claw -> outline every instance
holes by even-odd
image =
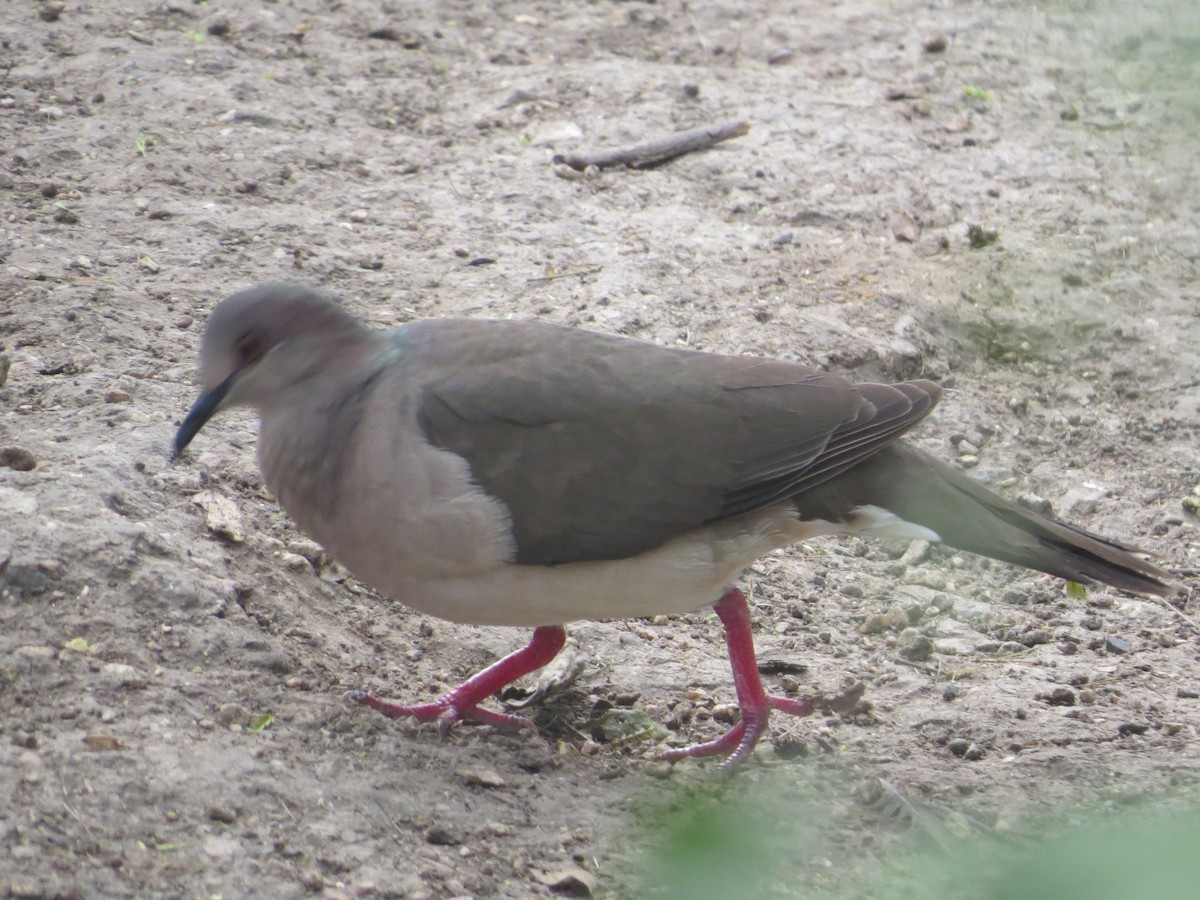
[[[381,698],[364,690],[349,690],[344,695],[346,699],[369,707],[391,719],[412,718],[420,722],[435,722],[440,735],[445,736],[454,725],[463,720],[476,721],[506,731],[528,729],[536,732],[536,726],[527,719],[479,708],[478,704],[511,682],[549,663],[562,647],[567,635],[561,626],[544,626],[536,629],[528,645],[500,660],[431,703],[407,705]]]
[[[722,736],[714,740],[681,748],[673,748],[661,754],[662,758],[671,762],[691,757],[726,756],[720,765],[722,773],[730,773],[751,753],[766,729],[772,709],[794,716],[808,716],[814,711],[810,701],[767,695],[759,677],[751,632],[749,610],[744,596],[738,589],[730,589],[713,608],[725,626],[727,644],[741,711],[741,720]]]

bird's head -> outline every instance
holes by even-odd
[[[204,425],[218,412],[236,406],[263,407],[314,369],[337,360],[331,358],[340,344],[362,339],[368,333],[364,326],[323,295],[305,287],[284,284],[265,284],[232,295],[216,306],[208,322],[200,347],[200,369],[202,392],[178,430],[174,443],[174,455],[178,457]]]

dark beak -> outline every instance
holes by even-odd
[[[177,459],[196,435],[216,412],[231,388],[238,373],[234,372],[216,387],[200,396],[192,407],[175,436],[172,459]]]

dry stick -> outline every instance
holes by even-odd
[[[624,148],[596,151],[588,153],[572,153],[555,155],[552,161],[557,164],[565,164],[581,172],[591,166],[606,168],[624,165],[634,168],[651,166],[684,154],[708,148],[723,141],[746,134],[750,127],[748,122],[740,120],[680,133]]]
[[[588,268],[575,270],[546,276],[536,277],[526,279],[526,284],[539,284],[549,282],[557,279],[573,277],[581,277],[602,272],[602,266],[595,266]]]

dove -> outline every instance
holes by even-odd
[[[757,669],[750,610],[737,581],[744,568],[772,550],[823,535],[845,534],[936,542],[1083,584],[1103,584],[1134,593],[1165,596],[1174,592],[1169,573],[1130,547],[1025,509],[902,439],[939,401],[942,389],[929,380],[863,384],[792,361],[699,352],[533,321],[428,318],[388,330],[369,329],[327,296],[299,285],[266,284],[235,293],[213,309],[200,346],[201,394],[177,431],[174,449],[177,458],[213,416],[233,407],[251,407],[261,419],[256,452],[265,483],[294,522],[358,579],[415,610],[453,622],[533,628],[530,642],[430,703],[406,704],[357,690],[346,696],[388,716],[436,723],[442,731],[465,719],[504,728],[533,727],[524,719],[480,705],[504,686],[552,661],[564,644],[569,622],[680,614],[711,606],[723,625],[741,719],[715,740],[665,751],[666,759],[717,756],[728,771],[753,752],[774,711],[803,717],[814,709],[807,700],[767,694]]]

